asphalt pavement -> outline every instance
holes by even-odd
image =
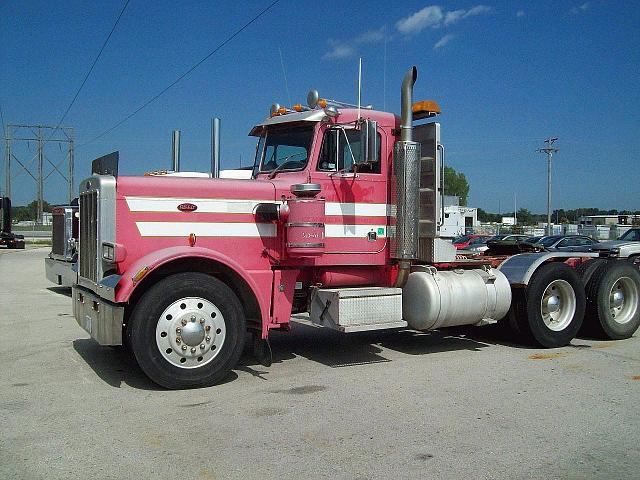
[[[575,339],[569,347],[547,350],[512,345],[496,326],[473,327],[427,333],[405,331],[346,334],[295,324],[292,332],[273,334],[274,364],[266,369],[247,355],[221,386],[183,391],[166,391],[151,383],[122,349],[98,346],[73,320],[70,293],[46,281],[44,270],[45,248],[18,251],[0,250],[0,476],[4,479],[192,479],[322,479],[580,479],[584,478],[621,479],[640,478],[640,422],[637,410],[640,397],[640,344],[638,337],[615,342]]]

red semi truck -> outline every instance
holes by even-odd
[[[401,91],[401,116],[323,99],[311,91],[305,107],[299,104],[290,109],[274,104],[269,117],[249,132],[257,138],[256,160],[251,180],[138,176],[117,176],[117,153],[93,161],[93,175],[80,183],[80,243],[78,283],[73,288],[74,315],[78,323],[101,345],[124,345],[132,351],[143,371],[155,382],[168,388],[184,388],[215,384],[223,379],[239,360],[248,332],[253,335],[255,351],[265,364],[270,362],[269,335],[272,330],[289,331],[292,313],[307,312],[312,323],[344,332],[401,328],[426,330],[498,320],[524,340],[549,348],[569,344],[584,323],[613,339],[632,336],[640,322],[638,307],[640,273],[626,258],[640,251],[616,248],[594,253],[530,253],[504,257],[460,258],[451,243],[439,237],[443,216],[441,197],[444,147],[440,141],[440,125],[432,120],[440,108],[432,101],[412,102],[412,94],[417,72],[414,66],[405,75]]]
[[[0,197],[0,245],[3,245],[10,249],[24,249],[25,247],[24,236],[12,233],[12,221],[11,202],[9,197]]]

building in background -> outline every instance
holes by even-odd
[[[601,225],[631,225],[640,223],[640,215],[590,215],[579,217],[578,221],[580,225],[594,226]]]
[[[462,206],[459,205],[459,198],[455,196],[443,196],[444,214],[444,218],[443,225],[441,229],[441,236],[447,238],[455,238],[462,235],[474,233],[479,225],[477,214],[477,208]]]

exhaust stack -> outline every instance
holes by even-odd
[[[172,140],[172,166],[174,172],[180,172],[180,130],[174,130]]]
[[[395,235],[393,240],[392,257],[399,260],[400,269],[396,283],[396,287],[404,287],[410,271],[411,261],[418,259],[420,166],[421,148],[419,143],[413,141],[412,136],[413,125],[412,102],[413,86],[417,78],[417,70],[415,66],[408,70],[402,82],[401,95],[401,140],[397,142],[394,148],[394,162],[396,210],[396,222]]]
[[[220,118],[214,117],[211,123],[211,170],[212,178],[219,178],[220,173]]]

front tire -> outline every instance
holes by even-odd
[[[178,273],[165,278],[150,288],[141,298],[132,313],[129,326],[131,347],[140,367],[151,380],[164,387],[171,389],[191,388],[212,385],[220,382],[236,364],[243,350],[246,328],[242,306],[233,291],[220,280],[202,273]]]
[[[549,348],[561,347],[567,345],[576,335],[582,324],[586,302],[584,289],[581,279],[573,269],[562,263],[549,263],[539,268],[532,277],[526,290],[518,297],[514,299],[514,303],[509,314],[512,327],[525,341]]]
[[[587,297],[587,312],[585,320],[588,333],[598,337],[602,337],[615,340],[630,338],[640,326],[640,271],[630,262],[622,260],[609,260],[601,264],[593,274],[586,287]]]

